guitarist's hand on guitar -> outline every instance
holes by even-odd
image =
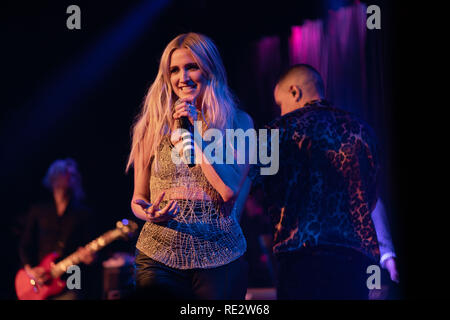
[[[138,205],[142,208],[142,210],[146,217],[146,221],[155,223],[168,221],[173,218],[178,214],[180,209],[178,205],[176,200],[171,200],[163,209],[159,209],[159,205],[163,198],[166,193],[162,192],[155,202],[154,204],[149,203],[141,199],[138,199],[133,202]]]
[[[95,259],[95,253],[90,250],[87,248],[83,247],[79,247],[77,251],[78,255],[79,253],[80,261],[87,265],[91,264]]]
[[[37,284],[42,285],[48,281],[51,277],[48,271],[47,271],[42,267],[38,266],[33,268],[30,267],[30,265],[25,265],[24,268],[29,277],[35,280]]]

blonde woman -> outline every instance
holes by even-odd
[[[178,36],[169,43],[162,54],[158,73],[148,92],[141,111],[134,125],[132,146],[127,168],[134,167],[134,190],[131,207],[136,217],[145,221],[136,245],[136,284],[139,294],[160,298],[231,299],[245,299],[247,279],[247,266],[242,257],[246,249],[246,242],[238,221],[239,207],[248,194],[249,181],[247,177],[249,164],[222,164],[218,161],[213,161],[203,153],[202,145],[207,139],[203,140],[208,129],[220,130],[224,135],[219,144],[226,145],[225,138],[226,129],[253,129],[253,122],[247,114],[239,110],[228,87],[224,67],[216,46],[208,37],[195,33],[186,33]],[[174,148],[176,154],[182,141],[177,133],[179,117],[187,117],[193,126],[196,122],[195,132],[200,138],[195,145],[196,164],[192,167],[183,162],[173,161]],[[236,159],[242,151],[235,148],[234,155]]]

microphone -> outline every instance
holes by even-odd
[[[180,129],[185,129],[181,131],[182,145],[182,149],[184,158],[189,167],[195,166],[194,142],[193,132],[193,127],[189,120],[187,116],[183,116],[177,119],[178,125]],[[175,102],[175,106],[183,102],[179,99]]]

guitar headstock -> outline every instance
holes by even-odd
[[[122,232],[123,236],[131,238],[133,236],[134,236],[138,228],[138,225],[134,221],[126,219],[124,219],[120,221],[117,221],[116,226],[116,228]]]

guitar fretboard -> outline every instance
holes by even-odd
[[[89,243],[84,247],[90,250],[95,253],[124,234],[120,229],[115,229],[107,232],[102,235]],[[65,273],[69,266],[74,265],[78,265],[81,260],[79,255],[76,251],[70,255],[56,264],[51,268],[50,272],[53,278],[57,278],[61,276],[61,275]]]

